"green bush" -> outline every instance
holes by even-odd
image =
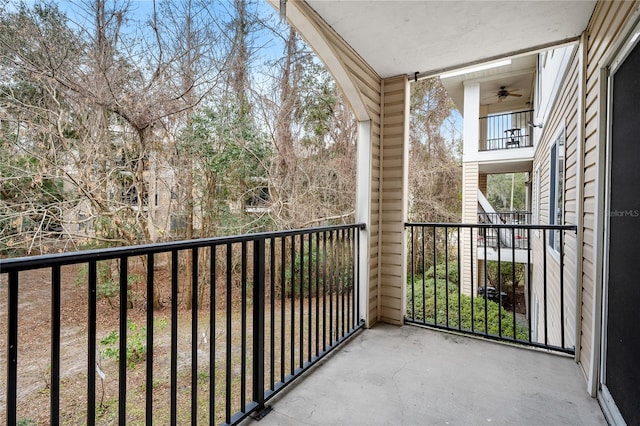
[[[128,367],[133,368],[137,364],[144,361],[146,357],[146,327],[140,327],[130,319],[127,319],[127,330],[128,328],[126,349],[127,363]],[[119,344],[119,333],[114,330],[99,342],[106,348],[102,351],[102,355],[107,358],[114,358],[118,361],[120,357]]]
[[[112,299],[118,297],[120,288],[119,277],[115,276],[111,269],[110,262],[115,262],[115,259],[98,263],[96,273],[97,277],[96,290],[96,295],[98,299],[107,299],[111,305]],[[88,264],[82,264],[78,270],[76,278],[76,286],[85,286],[88,282]],[[129,290],[127,292],[129,302],[133,299],[134,293],[130,290],[133,285],[143,282],[143,278],[140,274],[129,273],[127,280]]]
[[[445,264],[438,264],[436,268],[436,275],[437,283],[434,287],[433,268],[426,270],[424,282],[421,275],[416,277],[413,285],[409,279],[407,286],[407,317],[419,321],[423,321],[427,324],[446,326],[448,313],[448,327],[457,329],[460,325],[461,329],[469,331],[472,329],[472,302],[473,304],[473,328],[475,332],[485,333],[485,300],[480,297],[471,297],[459,292],[457,267],[455,263],[448,266],[449,278],[447,283]],[[513,314],[505,309],[500,307],[498,303],[486,300],[486,333],[493,335],[500,335],[500,328],[504,337],[513,338],[514,320]],[[528,340],[528,328],[516,322],[516,339],[523,340]]]
[[[284,291],[286,296],[291,297],[294,293],[296,297],[314,295],[318,286],[326,293],[333,292],[337,293],[350,291],[353,286],[352,278],[352,263],[348,263],[349,256],[343,255],[339,250],[348,250],[348,247],[340,248],[337,242],[332,247],[327,241],[326,252],[321,241],[319,248],[316,248],[315,239],[309,249],[309,243],[305,241],[303,246],[304,252],[301,260],[299,244],[296,248],[296,255],[292,263],[285,271]],[[309,261],[311,261],[311,270],[309,270]],[[294,274],[292,281],[292,267]],[[308,284],[311,277],[311,285]],[[294,288],[292,292],[292,283]]]

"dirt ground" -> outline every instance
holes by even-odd
[[[35,270],[21,273],[19,290],[18,395],[18,421],[20,425],[49,424],[49,408],[51,360],[51,283],[50,272],[46,270]],[[61,305],[61,359],[60,410],[64,424],[85,424],[87,385],[87,299],[87,286],[83,283],[82,274],[77,267],[65,267],[62,272]],[[118,348],[118,339],[109,344],[100,343],[104,338],[118,331],[119,317],[117,302],[106,298],[99,298],[97,306],[97,360],[96,395],[97,421],[103,425],[117,422],[118,376],[117,358],[108,350]],[[157,383],[157,397],[159,406],[168,406],[163,399],[168,393],[168,354],[170,350],[170,312],[168,308],[155,312],[154,343],[154,379]],[[144,357],[127,369],[129,423],[142,423],[144,419],[144,392],[145,366]],[[180,311],[179,316],[179,384],[188,385],[190,378],[190,336],[191,316],[189,311]],[[144,346],[146,335],[143,328],[146,320],[145,301],[138,301],[128,312],[129,329],[128,338],[134,347]],[[0,336],[0,407],[0,423],[5,423],[7,346],[6,325],[2,325]],[[3,274],[0,279],[0,324],[6,324],[7,312],[7,277]],[[198,320],[203,323],[203,335],[200,340],[209,335],[207,314]],[[201,366],[208,358],[208,353],[202,353]]]
[[[18,425],[49,425],[51,351],[51,280],[49,271],[35,270],[21,273],[19,290],[18,397]],[[60,397],[61,424],[86,424],[87,392],[87,293],[86,276],[79,267],[62,268],[61,311],[61,366]],[[235,296],[230,314],[232,323],[232,351],[229,357],[225,351],[227,311],[224,294],[218,296],[215,332],[211,331],[208,305],[198,313],[198,423],[209,423],[210,374],[214,374],[215,392],[215,423],[224,422],[225,368],[230,357],[232,367],[232,413],[240,409],[240,372],[243,367],[241,351],[241,305]],[[97,335],[96,420],[98,424],[116,424],[118,420],[118,363],[111,351],[119,346],[117,339],[105,344],[105,338],[118,331],[119,321],[117,299],[98,298],[97,311]],[[279,379],[281,369],[291,371],[290,358],[299,359],[299,346],[306,347],[312,333],[305,335],[307,324],[317,324],[314,311],[316,299],[305,299],[302,314],[299,299],[295,307],[296,320],[291,334],[291,304],[287,302],[284,309],[274,300],[275,322],[264,326],[268,334],[272,327],[276,338],[275,346],[267,351],[273,350],[276,359],[286,359],[286,364],[269,373]],[[171,327],[171,313],[168,302],[165,307],[154,312],[153,412],[154,423],[167,424],[169,419]],[[178,423],[190,423],[191,373],[191,310],[180,309],[178,315]],[[127,371],[127,424],[145,424],[145,368],[144,355],[131,363]],[[5,423],[7,346],[6,320],[7,316],[7,277],[3,273],[0,277],[0,408],[0,424]],[[128,312],[128,342],[134,350],[145,346],[146,301],[138,298]],[[248,380],[244,387],[247,396],[251,391],[251,301],[244,306],[247,313],[245,359]],[[281,356],[279,336],[285,336],[286,355]],[[214,348],[215,369],[209,368],[210,351]],[[294,346],[289,339],[295,334],[297,339]],[[300,316],[304,317],[304,328],[300,327]],[[319,299],[320,310],[324,309],[323,299]],[[203,294],[203,300],[208,300],[209,294]]]

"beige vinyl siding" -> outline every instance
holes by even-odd
[[[634,8],[638,6],[638,2],[619,2],[598,2],[586,31],[587,35],[587,53],[585,107],[585,137],[583,155],[583,206],[582,277],[581,333],[579,353],[580,364],[587,379],[595,382],[592,352],[594,336],[599,334],[594,328],[599,327],[599,312],[594,311],[600,307],[596,303],[596,287],[601,270],[595,270],[598,266],[596,247],[603,243],[596,228],[596,218],[598,206],[598,191],[602,190],[604,182],[599,181],[599,169],[605,165],[599,164],[600,146],[607,129],[602,127],[606,111],[604,100],[600,98],[601,89],[606,88],[607,81],[601,81],[601,70],[604,55],[608,55],[621,35],[622,30]]]
[[[463,162],[462,168],[463,180],[463,197],[464,203],[462,207],[462,222],[470,224],[477,223],[478,217],[478,198],[477,193],[479,185],[479,167],[478,162]],[[461,237],[462,241],[461,248],[461,272],[460,283],[462,292],[467,295],[473,294],[475,290],[472,287],[472,282],[476,283],[475,288],[478,281],[475,276],[472,281],[471,272],[471,262],[474,262],[474,269],[478,277],[485,277],[480,268],[476,265],[477,251],[472,249],[472,245],[476,246],[476,241],[472,238],[471,233],[467,231],[463,231]],[[483,175],[485,184],[486,188],[486,175]]]
[[[379,284],[378,267],[379,251],[378,249],[380,241],[379,235],[380,231],[380,217],[379,213],[380,203],[380,122],[379,117],[376,123],[372,122],[373,127],[371,141],[372,145],[371,176],[371,203],[369,231],[369,263],[368,268],[369,272],[368,295],[368,322],[367,326],[372,326],[379,319],[378,310],[378,290]]]
[[[380,318],[380,245],[382,241],[380,237],[381,201],[380,191],[382,187],[381,182],[381,166],[384,156],[380,149],[381,133],[381,79],[373,69],[340,37],[317,14],[306,2],[296,2],[295,5],[327,43],[355,89],[357,98],[353,99],[354,94],[345,89],[338,78],[337,82],[353,110],[361,110],[354,107],[353,102],[359,102],[363,105],[366,112],[366,117],[360,116],[356,118],[362,120],[369,119],[371,123],[371,181],[370,208],[369,215],[370,221],[368,225],[369,245],[368,283],[364,283],[368,288],[367,327],[373,326]]]
[[[564,224],[578,225],[578,193],[577,188],[578,180],[576,154],[578,150],[577,146],[581,141],[579,104],[578,100],[580,83],[580,49],[577,45],[576,53],[571,61],[566,79],[566,84],[563,88],[559,110],[566,111],[566,135],[564,161],[565,168],[564,175],[565,180],[563,200],[564,204]],[[564,237],[564,272],[565,292],[564,296],[565,314],[565,338],[568,343],[573,346],[577,344],[576,340],[577,314],[579,295],[579,282],[576,275],[578,258],[578,243],[577,232],[565,232]]]
[[[380,222],[380,284],[380,320],[394,324],[402,324],[404,312],[404,284],[406,280],[406,264],[404,244],[404,223],[406,219],[406,210],[405,203],[407,184],[407,162],[405,142],[407,138],[408,108],[408,84],[405,75],[383,80],[382,85],[383,95],[382,99],[383,107],[381,149],[382,147],[382,167],[381,196],[382,204]]]
[[[561,267],[559,254],[549,247],[549,232],[532,233],[533,259],[532,292],[538,303],[538,318],[537,331],[538,341],[544,343],[546,338],[548,343],[557,346],[562,345],[561,330],[564,322],[564,346],[573,346],[575,342],[577,283],[575,276],[576,234],[572,232],[565,232],[563,244],[564,256],[563,285],[560,284]],[[536,150],[534,161],[534,169],[539,166],[540,174],[540,224],[549,224],[551,185],[550,167],[551,161],[551,147],[561,134],[564,139],[564,163],[563,224],[576,224],[576,165],[575,156],[578,133],[578,105],[577,101],[578,87],[578,71],[579,63],[578,56],[574,55],[568,66],[564,80],[554,102]],[[546,290],[545,286],[545,253],[546,255]],[[548,335],[545,336],[545,315],[547,322],[546,326]],[[561,292],[563,300],[561,305]]]

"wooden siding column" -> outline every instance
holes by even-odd
[[[477,223],[479,176],[478,171],[479,167],[477,162],[463,162],[462,170],[463,178],[463,187],[462,223]],[[477,250],[473,249],[477,240],[477,234],[471,235],[470,230],[462,230],[461,269],[460,280],[461,290],[463,294],[469,295],[473,294],[471,268],[472,262],[474,262],[473,268],[474,272],[473,283],[473,287],[477,287],[477,278],[479,271],[477,264]]]
[[[464,115],[462,181],[462,213],[461,222],[470,224],[477,223],[478,199],[478,190],[481,184],[479,174],[479,165],[477,160],[479,151],[480,133],[479,119],[481,110],[480,101],[480,88],[479,83],[464,83]],[[470,229],[462,231],[461,242],[461,260],[460,287],[463,294],[471,295],[477,285],[477,280],[471,275],[472,266],[475,276],[478,272],[477,261],[477,249],[475,249],[477,235],[473,235]],[[484,184],[486,187],[486,178]]]
[[[382,89],[381,152],[380,156],[381,170],[380,248],[379,264],[380,293],[379,297],[380,309],[380,319],[385,322],[402,325],[405,308],[406,264],[405,224],[407,216],[408,194],[408,143],[409,121],[409,85],[406,75],[382,80]]]

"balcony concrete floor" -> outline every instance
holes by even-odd
[[[251,419],[247,423],[255,426],[278,425],[488,425],[602,425],[606,423],[597,401],[587,395],[585,382],[577,364],[570,358],[412,326],[378,325],[360,333],[270,402],[274,410],[258,423]]]

